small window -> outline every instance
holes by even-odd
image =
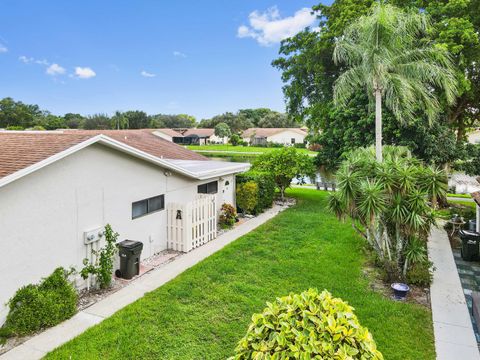
[[[198,193],[209,194],[214,194],[218,192],[218,182],[216,181],[214,181],[209,183],[203,184],[198,186]]]
[[[132,203],[132,219],[133,219],[164,209],[164,195],[160,195],[150,198],[146,199]]]
[[[291,144],[295,144],[296,141],[295,138],[291,138]]]

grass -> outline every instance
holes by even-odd
[[[246,154],[251,153],[261,153],[268,152],[279,148],[275,148],[248,146],[244,146],[222,145],[188,145],[187,148],[191,150],[202,151],[206,151],[210,150],[217,151],[230,151],[246,153]],[[303,153],[315,155],[318,153],[305,149],[296,149]],[[258,155],[256,154],[249,154],[252,155]]]
[[[459,205],[469,208],[470,208],[474,210],[476,209],[476,203],[472,201],[453,200],[448,200],[449,205],[450,204],[454,204]]]
[[[362,269],[366,257],[363,240],[355,234],[350,225],[340,222],[326,210],[327,196],[325,192],[305,189],[292,189],[288,195],[298,198],[298,204],[186,271],[170,282],[150,293],[51,353],[47,355],[47,359],[123,359],[127,358],[150,359],[224,359],[231,355],[237,342],[245,333],[252,314],[265,308],[265,302],[292,292],[300,292],[311,287],[326,289],[353,305],[361,323],[370,329],[385,359],[435,359],[431,312],[422,306],[408,303],[395,302],[371,290]]]
[[[469,194],[459,194],[449,193],[448,192],[447,197],[462,198],[471,199],[471,195]]]

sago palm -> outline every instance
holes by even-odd
[[[379,3],[374,6],[370,15],[361,17],[347,28],[342,36],[337,40],[333,56],[336,63],[344,66],[346,70],[339,76],[334,85],[334,100],[337,105],[346,106],[349,99],[358,91],[363,89],[367,91],[371,107],[375,106],[375,148],[377,161],[382,162],[382,101],[399,122],[411,120],[419,111],[424,112],[430,122],[436,118],[440,110],[440,104],[437,96],[438,90],[442,90],[449,105],[454,102],[457,89],[454,73],[449,55],[444,51],[429,44],[425,39],[429,26],[427,17],[419,12],[405,12],[393,6]]]

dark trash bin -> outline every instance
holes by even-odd
[[[459,233],[460,238],[462,242],[461,255],[463,260],[470,261],[479,260],[479,255],[480,249],[479,251],[480,241],[480,233],[465,230],[461,230]]]
[[[120,269],[116,273],[117,276],[126,279],[130,279],[139,274],[140,268],[140,257],[143,247],[143,243],[141,242],[129,240],[125,240],[117,244],[119,250],[120,262]]]
[[[468,226],[468,230],[472,232],[476,232],[476,220],[469,220]]]

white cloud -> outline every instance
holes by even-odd
[[[173,54],[176,57],[186,58],[187,56],[186,54],[179,51],[174,51]]]
[[[140,74],[144,77],[151,78],[156,77],[156,74],[148,72],[144,70],[142,70]]]
[[[0,45],[0,53],[4,53],[8,52],[8,49],[5,45],[1,44]]]
[[[22,55],[23,56],[19,56],[18,60],[26,64],[29,64],[34,63],[40,65],[48,66],[51,64],[45,59],[41,59],[41,60],[33,58],[34,57],[29,57]]]
[[[34,60],[35,63],[40,65],[44,65],[47,66],[51,64],[45,59],[41,59],[43,60]]]
[[[278,8],[274,6],[263,12],[256,10],[249,14],[249,26],[241,25],[237,31],[237,36],[240,38],[250,37],[256,40],[261,46],[268,46],[279,42],[284,39],[292,36],[303,30],[305,27],[310,26],[316,21],[316,16],[311,13],[311,9],[303,8],[295,12],[293,16],[281,18]]]
[[[27,57],[23,55],[21,56],[19,56],[18,60],[22,62],[27,64],[32,62],[33,60],[34,62],[34,59],[30,57]]]
[[[51,64],[46,70],[46,73],[53,76],[65,74],[66,70],[66,69],[59,65],[55,63]]]
[[[91,78],[96,76],[96,74],[91,68],[87,67],[75,67],[75,76],[78,78],[82,79],[86,79]]]

